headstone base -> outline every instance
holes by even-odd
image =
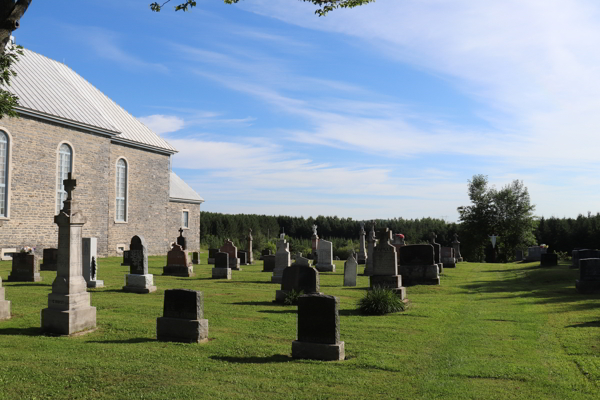
[[[600,281],[586,281],[576,280],[576,288],[579,293],[588,294],[600,293]]]
[[[305,342],[301,342],[296,340],[292,342],[292,358],[299,359],[309,359],[325,361],[341,361],[345,359],[345,347],[343,341],[336,344],[328,344]]]
[[[128,292],[144,294],[155,292],[157,289],[157,287],[153,285],[153,274],[126,274],[126,284],[123,288],[123,291]]]
[[[163,269],[163,274],[161,275],[173,276],[190,277],[194,277],[195,275],[193,272],[193,267],[191,266],[186,267],[184,266],[165,266]]]
[[[240,262],[239,258],[236,258],[232,263],[232,261],[230,258],[229,264],[229,268],[233,270],[239,271],[243,270],[240,267]]]
[[[51,308],[46,308],[41,311],[41,328],[44,333],[59,335],[71,335],[77,333],[81,333],[94,330],[96,326],[96,307],[89,306],[66,310],[62,310]]]
[[[104,284],[102,280],[93,280],[95,281],[91,281],[87,282],[87,288],[103,288],[104,286]]]
[[[30,274],[19,274],[11,273],[6,280],[8,282],[38,282],[42,281],[42,277],[41,277],[40,273],[34,273],[33,276]]]
[[[381,287],[390,289],[394,290],[399,297],[403,300],[405,299],[406,292],[404,287],[402,287],[402,275],[395,275],[393,276],[370,276],[370,288],[372,289],[375,287]]]
[[[335,272],[336,270],[336,268],[334,264],[318,264],[314,267],[320,272]]]
[[[439,268],[439,264],[433,264],[431,265],[418,265],[400,266],[397,273],[401,274],[403,281],[406,286],[419,285],[440,285]]]
[[[208,264],[210,264],[214,265],[215,263],[215,259],[213,258],[208,258],[207,261]]]
[[[230,280],[232,276],[231,272],[231,268],[212,268],[212,278],[215,279],[226,279]]]
[[[456,263],[443,263],[443,268],[456,268]]]
[[[193,343],[203,343],[208,341],[208,319],[192,320],[179,318],[159,317],[157,320],[157,340],[162,341],[176,342]]]

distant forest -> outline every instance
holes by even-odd
[[[223,214],[202,211],[201,216],[201,243],[203,248],[220,247],[225,239],[230,238],[240,250],[246,248],[248,231],[252,228],[253,248],[256,253],[265,248],[275,249],[275,242],[281,232],[285,232],[292,252],[301,252],[305,254],[310,251],[310,239],[312,235],[312,224],[317,225],[317,232],[320,238],[334,242],[334,256],[346,259],[352,250],[358,250],[359,242],[360,221],[346,218],[319,216],[315,218],[245,214]],[[542,218],[536,221],[534,231],[537,243],[549,245],[549,251],[570,253],[574,248],[600,248],[600,213],[593,215],[580,215],[576,218]],[[447,222],[441,219],[428,218],[414,219],[395,218],[384,220],[376,220],[376,230],[386,226],[395,233],[403,233],[408,244],[428,243],[430,232],[435,232],[437,236],[436,242],[450,247],[455,232],[459,235],[460,242],[462,234],[460,224]],[[470,253],[469,244],[461,240],[461,252],[467,261],[476,261]],[[370,231],[371,222],[365,220],[365,231]],[[511,261],[515,255],[504,255],[505,261]]]

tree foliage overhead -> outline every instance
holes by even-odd
[[[303,1],[312,3],[318,7],[314,13],[320,16],[323,16],[337,8],[352,8],[376,1],[374,0],[301,0]],[[176,4],[174,7],[175,11],[187,11],[197,5],[197,1],[191,0],[185,0],[184,2]],[[159,12],[167,4],[171,2],[171,0],[166,0],[161,3],[155,2],[151,3],[150,7],[152,11]],[[222,0],[227,4],[232,4],[239,3],[240,0]]]
[[[488,186],[487,176],[481,175],[476,175],[468,182],[468,191],[472,205],[458,207],[460,225],[464,245],[462,247],[464,256],[472,261],[483,260],[484,252],[490,241],[489,236],[494,235],[498,236],[497,245],[500,255],[499,260],[508,261],[513,260],[514,250],[535,244],[533,211],[536,207],[530,203],[530,196],[522,181],[516,180],[499,190]]]

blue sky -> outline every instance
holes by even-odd
[[[203,211],[305,216],[332,215],[357,219],[433,217],[456,221],[458,206],[469,204],[466,182],[475,174],[485,174],[498,189],[516,178],[524,181],[539,216],[571,217],[600,211],[600,51],[600,5],[597,1],[509,0],[383,0],[350,10],[338,10],[325,17],[315,17],[313,5],[294,0],[245,0],[233,7],[218,0],[200,0],[192,13],[172,12],[168,6],[160,14],[150,12],[147,0],[114,0],[92,1],[33,1],[15,34],[17,43],[69,66],[180,150],[173,158],[173,169],[204,198]]]

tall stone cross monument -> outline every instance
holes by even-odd
[[[249,232],[247,238],[247,247],[248,257],[247,261],[249,264],[253,264],[253,243],[252,230],[250,227]]]
[[[63,182],[67,195],[62,211],[53,218],[59,229],[58,236],[57,274],[52,286],[52,291],[48,296],[48,308],[43,309],[41,313],[42,332],[63,335],[69,335],[78,332],[91,330],[96,327],[96,308],[90,306],[90,294],[86,291],[87,285],[83,276],[82,265],[82,227],[85,223],[86,219],[78,208],[77,203],[73,198],[73,191],[76,186],[76,181],[69,172],[68,177]]]
[[[358,264],[366,264],[367,256],[368,258],[365,243],[365,239],[366,233],[365,228],[364,230],[365,224],[363,220],[361,223],[360,221],[360,228],[359,235],[360,245],[358,254],[357,259]]]

